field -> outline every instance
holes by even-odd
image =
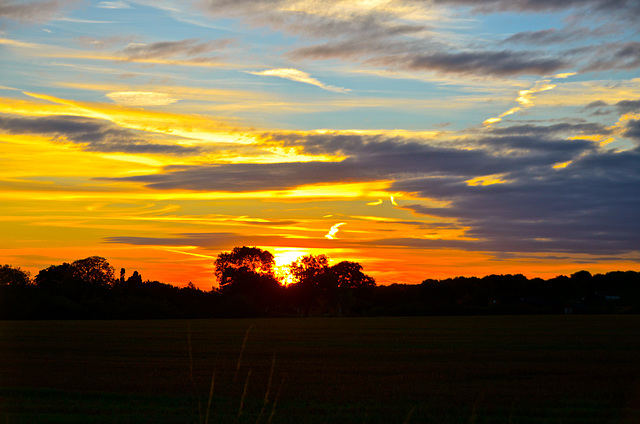
[[[0,423],[229,423],[577,423],[640,423],[640,316],[496,316],[492,317],[339,318],[228,320],[114,321],[0,321]]]

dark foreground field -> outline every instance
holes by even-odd
[[[300,319],[133,321],[74,321],[0,322],[0,423],[196,423],[201,422],[288,423],[640,423],[640,316],[520,316],[516,317],[337,318]]]

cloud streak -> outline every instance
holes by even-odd
[[[327,239],[333,240],[337,238],[337,234],[341,226],[345,225],[347,224],[343,222],[335,224],[331,227],[329,231],[324,237]]]
[[[165,93],[134,91],[122,91],[120,92],[115,92],[107,93],[106,96],[115,102],[121,104],[128,106],[155,106],[168,105],[176,102],[180,100]]]
[[[308,73],[292,68],[279,68],[275,69],[271,69],[262,71],[255,71],[253,72],[249,71],[246,73],[262,76],[273,76],[316,86],[328,91],[343,93],[351,91],[351,90],[326,84],[312,77]]]
[[[189,61],[200,62],[216,61],[216,58],[203,55],[213,52],[219,51],[230,45],[233,41],[229,39],[224,39],[212,41],[200,41],[196,39],[187,39],[176,41],[161,41],[147,44],[143,43],[131,43],[118,53],[128,61],[139,61],[174,58],[178,57]]]
[[[23,2],[18,2],[10,0],[5,0],[0,3],[0,18],[6,18],[19,21],[25,23],[30,23],[45,22],[56,17],[66,6],[77,2],[77,0],[54,0]]]
[[[48,136],[55,142],[70,143],[77,145],[83,150],[87,151],[111,153],[138,153],[176,155],[194,154],[200,152],[198,148],[167,144],[160,144],[147,141],[133,131],[121,128],[107,121],[76,116],[65,116],[25,117],[4,114],[0,114],[0,131],[12,134],[28,134]]]

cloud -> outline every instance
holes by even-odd
[[[640,146],[640,120],[630,120],[627,121],[623,135],[632,139]]]
[[[588,47],[580,50],[591,50],[589,60],[581,67],[581,72],[603,71],[612,70],[630,70],[640,68],[640,42],[631,41],[629,42],[619,42],[605,43],[599,46],[591,48]]]
[[[0,114],[0,131],[12,134],[31,134],[48,136],[55,142],[66,142],[76,144],[86,151],[113,153],[138,153],[178,155],[183,154],[195,154],[199,152],[199,148],[181,146],[177,145],[152,143],[142,139],[139,133],[119,127],[111,122],[97,119],[74,116],[50,116],[30,118],[4,114]]]
[[[631,113],[640,113],[640,99],[636,100],[627,100],[619,101],[616,106],[620,113],[624,114]]]
[[[329,231],[324,237],[327,239],[331,239],[332,240],[337,238],[337,234],[341,226],[346,225],[346,223],[342,222],[343,223],[338,223],[332,226]]]
[[[448,208],[434,208],[415,205],[405,207],[419,214],[440,217],[454,218],[462,225],[470,228],[466,235],[478,240],[472,243],[474,249],[493,251],[527,252],[546,251],[598,254],[614,254],[640,251],[640,246],[636,236],[640,230],[640,222],[632,217],[640,204],[640,198],[632,194],[640,189],[640,169],[637,165],[640,158],[640,152],[636,150],[623,152],[604,152],[578,157],[567,167],[553,171],[533,170],[519,174],[508,184],[497,184],[485,186],[469,186],[457,178],[427,178],[396,182],[391,189],[417,193],[425,197],[447,200],[451,203]]]
[[[490,118],[484,121],[483,124],[487,126],[501,121],[503,117],[516,113],[525,108],[533,106],[534,95],[538,93],[554,89],[557,85],[550,84],[550,80],[543,80],[537,82],[532,88],[524,90],[520,90],[516,99],[517,102],[520,106],[512,108],[496,117]],[[557,78],[564,78],[573,74],[571,73],[564,74],[558,74]]]
[[[134,37],[130,36],[124,36],[102,37],[98,38],[86,36],[81,36],[74,39],[77,42],[84,46],[100,50],[110,48],[120,44],[128,44],[133,42]]]
[[[640,5],[634,0],[567,0],[563,1],[543,0],[483,0],[481,3],[476,0],[433,0],[434,4],[449,6],[468,6],[477,12],[484,13],[507,12],[532,12],[555,11],[562,11],[572,9],[580,10],[584,13],[598,13],[603,12],[614,13],[622,15],[627,14],[631,14],[636,15],[640,13]]]
[[[263,1],[214,1],[207,3],[206,11],[217,16],[239,16],[252,25],[264,25],[280,30],[305,36],[312,40],[324,39],[328,42],[297,47],[286,55],[293,60],[308,59],[322,60],[336,58],[357,61],[389,69],[460,74],[501,76],[514,75],[544,75],[567,67],[568,63],[561,57],[549,57],[539,52],[480,49],[471,48],[472,40],[467,43],[453,42],[446,36],[440,36],[434,27],[439,19],[446,15],[433,7],[431,2],[412,2],[408,1],[373,3],[358,3],[358,7],[349,7],[349,2],[335,1],[322,2],[322,6],[313,2],[303,2],[287,0]]]
[[[543,45],[553,43],[565,43],[571,40],[567,33],[558,30],[553,28],[543,30],[519,32],[510,36],[503,41],[506,43],[518,43],[539,44]]]
[[[191,233],[179,234],[173,237],[152,237],[118,236],[104,238],[106,243],[117,243],[148,246],[178,246],[193,245],[213,250],[220,250],[227,249],[231,246],[246,244],[254,244],[259,243],[261,236],[249,236],[235,233],[226,232],[222,233]]]
[[[594,148],[594,143],[584,140],[566,140],[549,138],[549,134],[529,135],[505,134],[487,135],[474,141],[475,148],[433,146],[422,140],[389,137],[334,133],[315,134],[270,133],[265,136],[264,145],[296,150],[301,155],[323,155],[347,157],[339,161],[322,161],[275,163],[239,163],[166,166],[161,173],[120,178],[115,180],[142,183],[146,186],[158,190],[183,189],[197,191],[242,192],[285,190],[312,184],[401,180],[418,176],[456,176],[466,180],[485,175],[522,172],[530,168],[551,168],[555,163],[568,161]]]
[[[394,70],[433,72],[447,74],[486,75],[495,76],[544,75],[569,67],[571,63],[560,57],[548,57],[535,51],[531,52],[504,50],[495,51],[489,50],[475,50],[459,51],[432,43],[386,42],[379,40],[364,39],[353,42],[349,40],[337,43],[333,42],[322,45],[295,49],[288,55],[295,59],[334,59],[338,58],[362,61],[370,65],[383,67]]]
[[[635,69],[640,66],[638,50],[634,42],[628,42],[628,32],[625,25],[620,25],[621,20],[634,22],[633,17],[640,18],[640,3],[634,0],[575,0],[564,2],[545,0],[490,0],[479,2],[475,0],[439,0],[419,2],[410,0],[363,2],[350,2],[339,0],[328,0],[321,2],[293,0],[214,0],[200,3],[205,12],[216,17],[237,18],[252,26],[262,26],[294,35],[301,41],[283,55],[291,61],[339,59],[388,70],[499,78],[532,75],[544,76],[573,69],[580,69],[584,72],[612,69]],[[453,36],[450,28],[451,24],[473,22],[477,13],[526,13],[542,12],[562,14],[570,13],[573,19],[566,19],[567,27],[558,29],[550,28],[513,34],[504,40],[474,39],[459,33]],[[606,45],[589,45],[588,41],[596,37],[607,39]],[[531,46],[530,50],[521,50],[522,43]],[[505,44],[516,48],[505,50]]]
[[[229,39],[223,39],[205,42],[201,42],[196,39],[187,39],[178,41],[164,41],[147,44],[139,43],[131,43],[119,53],[128,60],[132,61],[139,60],[162,59],[177,57],[181,57],[196,61],[211,61],[215,59],[203,55],[215,51],[219,51],[233,42]]]
[[[503,50],[504,51],[475,51],[450,53],[446,52],[439,52],[423,54],[397,55],[375,59],[370,62],[376,65],[384,65],[392,68],[462,74],[476,74],[496,76],[545,75],[567,67],[571,64],[560,57],[545,57],[533,52],[527,52]]]
[[[132,91],[127,91],[125,92],[115,92],[107,93],[106,96],[117,103],[129,106],[158,106],[171,104],[179,101],[179,100],[166,93]]]
[[[264,143],[277,143],[284,148],[292,148],[301,153],[319,152],[347,157],[338,162],[275,163],[267,164],[219,164],[165,167],[161,173],[109,180],[138,182],[157,190],[181,190],[242,192],[265,190],[286,190],[309,184],[378,181],[390,181],[389,191],[410,198],[429,199],[445,206],[426,206],[416,202],[397,207],[454,224],[465,237],[455,240],[392,239],[378,242],[389,245],[447,247],[498,252],[561,252],[597,255],[639,252],[640,222],[634,217],[640,206],[640,148],[623,151],[610,151],[587,139],[566,139],[570,137],[612,131],[607,127],[594,123],[576,122],[547,126],[523,125],[479,131],[471,140],[450,141],[447,147],[430,145],[429,141],[398,137],[331,133],[270,133]],[[629,137],[640,137],[640,121],[628,120],[626,128]],[[476,184],[472,181],[490,181],[490,184]],[[560,162],[567,162],[565,167],[553,167]]]
[[[604,115],[609,114],[614,112],[613,107],[621,114],[640,113],[640,100],[623,100],[616,103],[612,105],[602,100],[598,100],[590,103],[584,107],[583,111],[595,110],[592,114],[599,115]]]
[[[308,73],[292,68],[280,68],[276,69],[272,69],[258,72],[246,72],[250,74],[266,76],[274,76],[290,80],[313,85],[329,91],[344,93],[345,92],[352,91],[345,88],[328,85],[312,77]]]
[[[59,15],[63,8],[70,4],[76,3],[78,0],[53,0],[25,2],[17,2],[10,0],[3,0],[0,4],[0,18],[6,18],[16,20],[25,23],[45,22],[54,18]]]
[[[227,250],[232,246],[250,245],[293,248],[334,248],[336,243],[340,243],[342,246],[346,244],[344,241],[335,239],[317,238],[298,238],[286,237],[278,235],[249,235],[230,232],[222,232],[220,233],[186,233],[176,234],[169,237],[153,237],[119,236],[107,237],[103,240],[108,243],[128,244],[142,246],[197,246],[207,250],[220,251]],[[349,242],[348,245],[358,245],[353,242]]]
[[[97,8],[114,9],[127,9],[131,8],[131,6],[125,2],[121,0],[116,0],[118,1],[102,1],[96,6]]]

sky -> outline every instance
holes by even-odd
[[[326,254],[335,263],[344,260],[358,261],[379,284],[419,283],[425,279],[519,273],[542,279],[582,271],[640,270],[640,3],[636,0],[202,0],[28,1],[0,0],[0,261],[36,273],[49,266],[96,255],[104,257],[118,270],[181,286],[191,282],[204,290],[216,285],[212,264],[219,253],[240,246],[256,246],[273,252],[280,267],[305,254]]]

